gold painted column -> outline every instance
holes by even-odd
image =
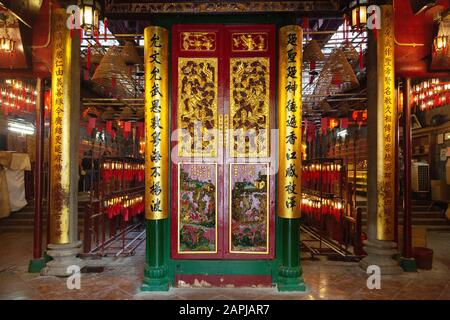
[[[382,6],[382,15],[381,19],[382,25],[382,29],[379,35],[377,51],[378,62],[377,67],[378,100],[377,107],[377,191],[378,195],[377,212],[377,239],[394,241],[394,212],[395,208],[394,204],[395,182],[395,126],[397,118],[397,110],[395,100],[394,46],[394,19],[393,6]]]
[[[394,200],[395,194],[395,159],[396,155],[395,144],[395,129],[397,118],[397,111],[395,98],[394,33],[394,14],[392,5],[381,5],[381,30],[378,30],[376,40],[372,31],[368,31],[368,67],[367,71],[368,113],[368,146],[369,150],[368,171],[368,196],[367,200],[368,214],[368,239],[364,244],[364,249],[367,253],[366,257],[360,261],[360,266],[367,271],[367,266],[374,265],[379,267],[382,274],[396,274],[401,272],[398,262],[391,258],[398,253],[394,240],[395,216],[395,204]]]
[[[144,280],[142,291],[164,291],[169,289],[167,275],[166,254],[168,246],[167,239],[165,232],[169,210],[168,198],[169,192],[169,169],[170,165],[169,150],[169,109],[168,98],[169,94],[168,85],[169,74],[168,69],[168,49],[169,43],[167,30],[158,26],[150,26],[144,29],[145,96],[145,211],[147,236],[146,241],[146,260]]]
[[[301,179],[301,146],[302,98],[301,92],[302,88],[302,45],[303,33],[302,28],[296,25],[289,25],[279,29],[279,71],[278,102],[279,158],[278,181],[278,199],[277,210],[282,232],[282,257],[278,272],[278,291],[306,291],[302,275],[302,269],[300,265],[300,227]]]
[[[147,220],[159,220],[168,218],[168,175],[170,162],[169,155],[169,130],[168,115],[169,111],[168,100],[169,91],[168,90],[168,31],[162,27],[152,26],[144,29],[145,85],[145,165],[146,169],[145,174],[145,216]]]
[[[301,161],[300,151],[301,141],[302,103],[302,85],[301,81],[302,71],[302,38],[303,32],[300,26],[292,25],[280,28],[279,65],[278,107],[279,111],[278,119],[279,139],[278,201],[278,217],[291,219],[300,218],[300,211]]]
[[[81,243],[78,239],[77,227],[78,221],[78,163],[80,96],[80,71],[79,67],[80,49],[80,39],[77,31],[71,38],[70,31],[65,24],[68,16],[65,9],[53,9],[51,17],[52,21],[51,35],[52,47],[52,74],[51,85],[52,103],[50,131],[50,202],[50,242],[47,254],[53,258],[41,272],[47,275],[69,276],[66,271],[68,265],[81,265],[81,260],[75,257],[81,251]]]

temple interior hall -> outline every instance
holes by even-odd
[[[0,300],[450,300],[450,0],[322,0],[316,1],[160,0],[0,0]]]

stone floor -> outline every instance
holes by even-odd
[[[369,290],[366,285],[367,275],[354,263],[321,260],[312,262],[306,253],[302,260],[305,281],[308,289],[306,293],[280,293],[274,288],[174,288],[164,293],[144,293],[139,291],[143,276],[144,254],[144,243],[140,246],[135,255],[130,257],[109,258],[104,272],[81,274],[81,290],[68,290],[66,284],[66,279],[27,273],[27,266],[31,255],[32,241],[31,235],[10,233],[0,234],[0,242],[3,244],[0,249],[0,299],[87,299],[91,300],[104,299],[206,299],[273,300],[280,299],[285,300],[343,299],[347,300],[362,299],[439,299],[450,300],[450,232],[430,232],[428,236],[428,244],[434,251],[433,269],[429,271],[420,270],[416,273],[407,273],[397,276],[384,276],[381,280],[381,289]]]

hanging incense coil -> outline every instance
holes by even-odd
[[[144,108],[139,108],[136,113],[135,115],[137,119],[143,119],[144,117]]]
[[[90,47],[90,62],[97,65],[100,64],[101,61],[104,55],[104,52],[101,46],[96,44]],[[87,63],[88,57],[86,51],[86,54],[84,58],[84,62]]]
[[[102,120],[106,121],[107,120],[113,120],[115,117],[115,113],[113,108],[112,107],[108,107],[102,114],[101,116]]]
[[[326,95],[328,94],[340,92],[353,89],[359,86],[358,80],[350,64],[341,49],[335,49],[326,62],[319,76],[314,93]]]
[[[135,119],[135,114],[130,107],[125,107],[120,114],[119,117],[120,120],[126,120]]]
[[[131,42],[127,41],[123,49],[122,50],[121,54],[125,63],[125,64],[129,65],[142,64],[142,60],[137,51],[136,48]]]
[[[316,63],[319,61],[324,61],[325,57],[322,52],[316,40],[310,40],[306,45],[303,52],[303,59],[305,62],[309,62],[310,85],[314,82],[315,77],[319,74],[316,70]]]
[[[359,60],[360,56],[356,49],[355,48],[350,42],[346,43],[342,46],[342,50],[347,60],[352,63]]]
[[[331,65],[331,69],[334,74],[340,74],[342,77],[342,82],[348,84],[347,89],[352,88],[359,86],[358,80],[351,66],[347,60],[344,54],[341,50],[336,50],[330,60],[336,62]]]
[[[100,116],[100,112],[94,107],[89,107],[85,109],[82,114],[82,118],[89,118],[87,117],[95,118],[99,118]]]
[[[111,91],[115,95],[126,97],[131,96],[134,92],[134,85],[132,77],[126,64],[119,48],[112,45],[102,59],[92,77],[92,81],[98,85]]]
[[[350,106],[347,102],[343,102],[338,108],[339,114],[343,116],[347,116],[350,111]]]
[[[326,113],[332,111],[332,107],[331,106],[326,100],[322,100],[319,105],[320,110],[324,112],[322,113]]]
[[[325,61],[325,57],[321,50],[319,45],[317,41],[315,40],[311,40],[305,45],[303,53],[303,60],[307,62],[318,61]]]

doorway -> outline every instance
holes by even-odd
[[[275,152],[271,150],[271,129],[275,129],[275,25],[263,25],[227,26],[223,25],[175,25],[172,29],[172,129],[172,162],[171,253],[173,259],[273,259],[275,236],[275,175],[270,175],[270,169],[275,160]]]

